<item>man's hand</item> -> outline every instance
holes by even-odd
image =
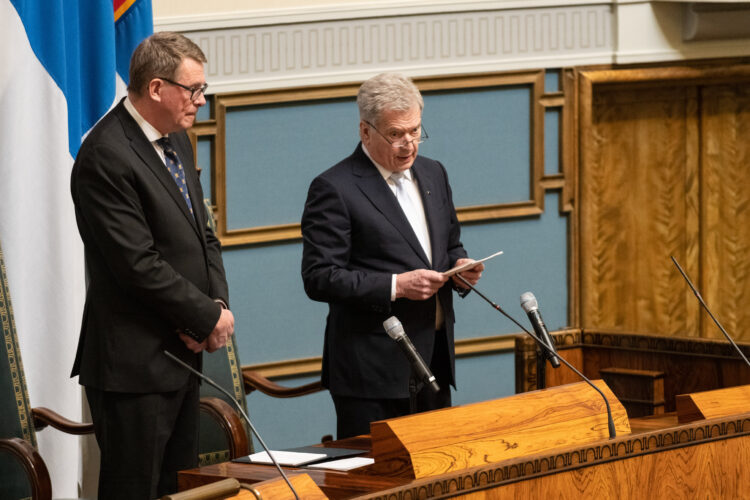
[[[179,332],[180,339],[184,342],[188,349],[195,353],[199,353],[204,350],[207,346],[206,341],[200,343],[188,336],[181,332]]]
[[[411,300],[423,300],[427,299],[436,293],[448,279],[441,273],[435,271],[424,269],[420,269],[396,275],[396,297],[399,298],[405,297]]]
[[[227,344],[228,339],[234,332],[234,318],[232,312],[228,309],[222,309],[221,314],[219,319],[213,330],[205,340],[206,345],[206,350],[211,353],[223,347]]]
[[[462,272],[458,274],[471,284],[473,286],[478,282],[485,267],[483,262],[474,267]],[[454,283],[461,288],[467,288],[465,284],[457,276],[453,276]],[[458,266],[473,260],[468,258],[462,258],[457,260],[454,266]]]

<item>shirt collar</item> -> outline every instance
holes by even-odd
[[[375,166],[383,178],[387,181],[393,172],[386,169],[375,161],[371,156],[364,144],[362,144],[362,149],[365,154],[371,161]],[[411,168],[410,168],[403,172],[402,171],[404,178],[412,182],[412,175]]]
[[[136,122],[143,132],[148,140],[152,143],[165,136],[162,134],[145,119],[136,109],[130,99],[127,96],[124,101],[124,107]]]

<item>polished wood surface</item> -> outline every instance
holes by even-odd
[[[160,500],[210,500],[221,499],[235,496],[240,490],[240,482],[233,478],[228,478],[223,480],[215,482],[180,492],[162,496]]]
[[[283,478],[276,478],[276,479],[264,481],[251,486],[250,489],[256,499],[261,500],[295,500],[295,497],[289,486]],[[306,500],[327,500],[328,497],[324,494],[307,473],[290,475],[288,478],[299,498]]]
[[[431,477],[476,466],[499,462],[511,458],[540,453],[557,448],[594,442],[608,437],[608,420],[605,404],[600,394],[584,382],[519,394],[509,397],[375,422],[371,423],[372,453],[376,463],[369,470],[378,473],[396,474],[414,478]],[[593,381],[610,402],[617,434],[629,434],[630,428],[625,410],[603,381]]]
[[[747,411],[750,407],[750,385],[734,387],[681,395],[677,395],[676,402],[678,421],[682,423],[729,416]]]
[[[579,286],[577,323],[584,328],[615,328],[625,331],[658,332],[664,335],[721,338],[721,334],[704,313],[668,257],[676,257],[717,315],[737,339],[750,339],[750,332],[742,327],[750,317],[747,306],[750,293],[750,209],[750,71],[747,65],[719,61],[687,65],[629,69],[582,70],[577,73],[579,191],[577,249],[573,279]]]
[[[685,394],[741,385],[750,384],[750,369],[725,340],[718,340],[682,337],[667,337],[655,334],[635,333],[601,330],[569,330],[551,333],[560,354],[590,378],[600,378],[602,369],[617,367],[622,369],[663,371],[664,412],[675,412],[675,397],[679,394]],[[547,387],[570,383],[578,378],[575,374],[563,367],[552,369],[548,363],[543,365],[542,373],[538,373],[538,350],[533,340],[524,336],[516,336],[516,391],[521,392],[538,389],[540,378]],[[750,356],[750,345],[739,343],[745,356]],[[612,388],[619,399],[621,394]]]
[[[476,499],[515,498],[541,498],[553,491],[556,498],[591,498],[595,497],[628,499],[717,498],[742,498],[750,475],[748,468],[744,466],[750,458],[750,412],[740,415],[680,425],[675,414],[631,420],[632,433],[582,446],[574,446],[470,468],[433,477],[418,479],[372,475],[358,471],[340,472],[305,469],[286,469],[290,472],[305,471],[330,499],[426,499],[454,497]],[[180,472],[180,488],[187,488],[229,477],[235,477],[242,483],[253,483],[278,477],[272,466],[231,462]],[[369,438],[362,437],[329,444],[349,448],[357,446],[369,448]]]

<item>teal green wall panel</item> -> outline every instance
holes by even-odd
[[[328,390],[295,398],[274,398],[255,391],[247,396],[247,400],[250,416],[257,430],[269,448],[274,449],[283,449],[319,443],[324,435],[330,434],[335,437],[336,433],[336,424],[335,411]],[[314,381],[314,377],[299,377],[276,382],[290,387],[302,385]],[[255,451],[263,451],[254,437]]]
[[[358,113],[356,103],[351,98],[289,104],[228,108],[226,115],[226,172],[227,228],[234,229],[299,222],[310,182],[314,177],[353,152],[359,140],[358,129]]]
[[[545,322],[551,330],[568,326],[567,309],[567,289],[566,242],[567,218],[559,215],[557,210],[558,196],[555,192],[546,195],[545,202],[547,208],[542,216],[491,223],[465,225],[462,229],[462,242],[472,258],[480,258],[501,250],[505,253],[488,261],[482,277],[477,285],[477,289],[501,307],[509,314],[528,328],[525,314],[520,307],[520,295],[529,290],[537,297]],[[456,338],[470,338],[518,332],[519,328],[475,294],[469,294],[463,299],[455,297],[456,323]]]
[[[211,199],[211,173],[212,169],[211,152],[211,146],[213,141],[213,137],[199,137],[197,143],[196,163],[197,167],[201,169],[200,178],[201,185],[205,198]]]
[[[235,316],[235,327],[238,338],[238,350],[243,364],[254,364],[270,361],[322,355],[324,325],[328,309],[327,304],[311,301],[305,294],[300,273],[302,249],[301,243],[224,249],[224,263],[230,289],[231,307]]]
[[[545,93],[553,93],[557,92],[561,90],[560,85],[560,75],[561,73],[559,69],[548,69],[545,73]]]
[[[560,155],[560,130],[559,126],[560,122],[561,112],[560,108],[550,108],[545,110],[544,145],[544,151],[545,155],[544,160],[546,174],[555,174],[561,172],[559,159]]]
[[[423,123],[430,138],[420,146],[420,154],[440,161],[447,167],[453,192],[454,202],[457,206],[494,204],[530,200],[531,124],[530,114],[532,93],[531,86],[506,86],[493,89],[430,92],[424,94],[425,106],[423,114]]]

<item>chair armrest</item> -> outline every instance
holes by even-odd
[[[247,369],[242,370],[245,392],[247,395],[255,389],[269,396],[280,398],[288,398],[301,396],[324,390],[320,381],[315,381],[301,386],[293,387],[286,387],[275,383],[259,373],[255,371]]]
[[[32,409],[33,420],[35,429],[39,430],[43,429],[49,425],[56,429],[66,433],[76,435],[89,434],[94,432],[94,428],[93,423],[80,423],[72,421],[45,407],[37,407]]]
[[[0,452],[4,452],[8,453],[19,461],[23,467],[26,473],[32,488],[32,498],[36,500],[51,500],[52,495],[51,482],[48,470],[43,460],[33,446],[23,439],[17,438],[2,438],[0,441]]]
[[[230,404],[219,398],[215,397],[204,397],[200,399],[200,411],[207,413],[213,419],[217,422],[224,432],[229,446],[230,458],[235,458],[249,454],[248,437],[241,419],[237,412]]]

